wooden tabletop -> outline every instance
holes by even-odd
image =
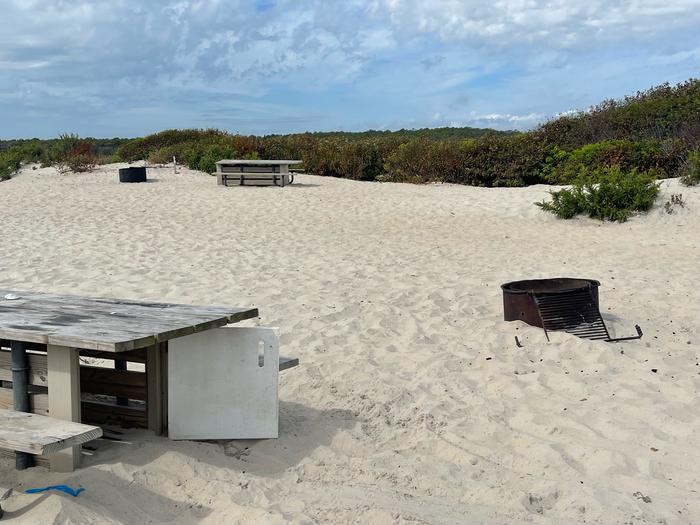
[[[151,346],[157,343],[247,319],[257,317],[259,311],[255,308],[217,307],[144,302],[125,300],[15,291],[0,289],[0,339],[75,347],[85,349],[118,352]]]
[[[214,164],[221,165],[249,165],[253,166],[258,165],[286,165],[299,164],[303,161],[299,160],[259,160],[237,159],[222,159]]]

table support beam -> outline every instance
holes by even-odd
[[[167,377],[167,342],[163,342],[155,345],[147,349],[146,365],[147,385],[147,405],[148,429],[152,431],[157,435],[162,435],[167,433],[167,424],[166,420],[167,408],[167,401],[166,397],[167,389],[166,381]]]
[[[127,371],[127,361],[123,360],[118,360],[118,359],[114,361],[114,370]],[[116,404],[120,406],[129,406],[129,401],[127,397],[116,396]]]
[[[29,363],[25,343],[18,341],[10,341],[11,355],[11,363],[13,391],[13,406],[14,410],[22,412],[31,412],[29,396],[28,381]],[[16,452],[16,470],[23,470],[29,467],[33,466],[33,455],[23,452]]]
[[[80,375],[79,356],[78,349],[70,347],[54,345],[49,345],[47,351],[48,385],[49,417],[81,423]],[[49,456],[51,470],[59,472],[70,472],[79,466],[81,446],[77,445]]]

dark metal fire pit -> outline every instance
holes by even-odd
[[[119,181],[123,183],[130,183],[147,182],[146,167],[128,167],[119,169]]]
[[[504,320],[508,321],[521,320],[531,325],[543,328],[548,339],[548,331],[564,331],[582,338],[609,341],[618,341],[641,338],[642,334],[640,327],[636,324],[637,336],[618,338],[611,338],[606,325],[600,313],[598,288],[600,284],[598,280],[571,278],[551,278],[508,282],[502,285],[504,310]]]

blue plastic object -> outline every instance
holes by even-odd
[[[63,492],[71,496],[76,497],[83,491],[86,490],[82,487],[75,489],[66,485],[53,485],[41,488],[34,488],[26,489],[24,492],[30,494],[39,493],[51,490],[55,490]]]

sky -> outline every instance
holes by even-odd
[[[170,128],[217,128],[246,134],[462,126],[526,130],[553,116],[658,85],[700,77],[700,0],[220,0],[0,0],[0,138],[53,137],[65,132],[94,137],[135,137]]]

